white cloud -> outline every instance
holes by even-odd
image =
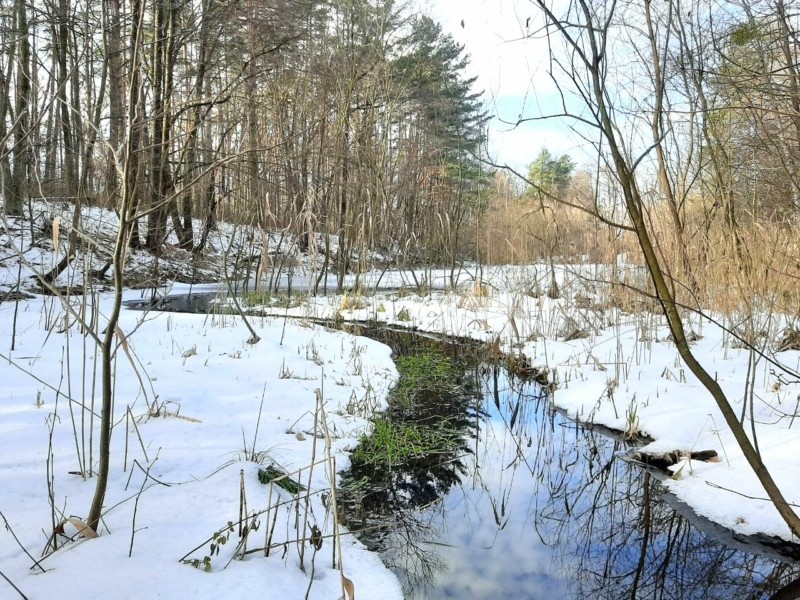
[[[587,162],[586,144],[569,129],[570,122],[560,119],[529,121],[514,127],[518,119],[534,119],[561,111],[557,91],[548,73],[548,46],[545,37],[531,35],[541,21],[535,8],[528,3],[515,0],[462,0],[457,3],[452,0],[419,0],[419,8],[442,25],[443,30],[464,46],[470,57],[469,73],[477,77],[476,88],[483,91],[487,108],[493,119],[490,125],[489,148],[491,157],[500,164],[507,164],[522,172],[544,146],[556,154],[569,153],[578,163]]]

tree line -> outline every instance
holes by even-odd
[[[119,209],[122,195],[130,195],[131,246],[159,253],[173,231],[181,248],[200,253],[219,218],[292,233],[301,251],[319,243],[328,271],[343,274],[361,248],[383,249],[403,262],[413,262],[423,250],[428,260],[452,261],[464,223],[484,204],[488,177],[481,165],[487,117],[467,71],[468,56],[436,22],[388,0],[278,0],[268,3],[242,0],[2,0],[0,9],[0,180],[6,216],[23,216],[29,198],[67,198],[80,207],[89,204]],[[75,211],[72,232],[80,230],[80,210]],[[71,255],[80,241],[76,233],[70,237]],[[66,258],[53,274],[66,267]]]

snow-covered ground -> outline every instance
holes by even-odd
[[[195,218],[193,225],[194,244],[203,248],[197,255],[179,248],[174,230],[169,232],[161,255],[157,258],[145,251],[131,251],[127,253],[125,268],[126,285],[141,288],[178,281],[221,282],[226,274],[234,284],[247,277],[267,285],[307,285],[311,276],[315,280],[327,252],[334,257],[339,249],[338,236],[312,235],[308,253],[299,250],[297,237],[287,230],[267,230],[251,225],[236,225],[222,222],[203,239],[203,222]],[[0,298],[20,280],[24,289],[39,286],[31,276],[50,272],[67,253],[74,212],[71,203],[38,199],[27,204],[25,218],[1,218],[0,223]],[[98,207],[87,206],[82,209],[78,228],[79,254],[53,283],[56,288],[65,289],[83,285],[84,273],[106,269],[105,279],[94,279],[100,283],[110,283],[109,261],[113,251],[119,220],[115,212]],[[365,258],[373,262],[386,262],[386,256],[373,251]],[[331,275],[320,287],[331,288],[336,286],[336,277]],[[362,257],[354,256],[350,259],[355,265]],[[356,279],[350,276],[347,283],[353,283]]]
[[[58,298],[37,296],[19,302],[6,297],[22,274],[22,290],[33,288],[32,272],[49,268],[64,251],[65,227],[59,249],[38,228],[53,216],[43,204],[33,236],[27,223],[13,222],[0,236],[0,316],[0,511],[7,521],[0,530],[0,571],[31,598],[50,597],[55,589],[67,597],[162,598],[267,595],[334,599],[343,595],[341,573],[333,567],[334,540],[341,541],[342,569],[361,598],[398,598],[402,595],[395,577],[345,531],[335,539],[330,480],[347,464],[347,452],[368,427],[367,409],[381,405],[396,374],[386,347],[372,341],[310,325],[308,318],[373,320],[498,343],[505,352],[525,354],[530,364],[549,369],[556,404],[582,420],[654,437],[647,450],[719,451],[720,463],[689,462],[667,483],[671,491],[699,513],[740,533],[762,533],[793,539],[739,451],[714,402],[681,361],[661,317],[635,303],[616,301],[603,281],[623,273],[634,282],[642,270],[622,260],[619,266],[565,265],[555,268],[560,294],[552,299],[552,267],[541,265],[436,271],[375,271],[358,278],[365,293],[307,298],[301,303],[249,306],[268,316],[249,318],[262,340],[254,346],[240,317],[123,311],[120,329],[125,341],[117,350],[115,422],[109,488],[100,539],[59,538],[60,549],[43,559],[44,574],[22,548],[38,561],[56,524],[68,518],[86,519],[95,481],[81,474],[97,464],[98,365],[95,344]],[[800,485],[795,464],[800,448],[798,350],[775,351],[788,319],[757,309],[750,314],[710,319],[687,314],[697,356],[715,376],[756,438],[764,459],[789,502],[800,504]],[[298,505],[287,492],[259,483],[258,469],[273,464],[287,470],[311,491]],[[209,277],[225,249],[252,243],[257,237],[223,225],[208,248]],[[109,310],[109,295],[101,287],[84,308],[78,295],[69,302],[100,333]],[[257,514],[258,529],[247,535],[245,555],[237,532],[243,481],[248,515]],[[99,243],[110,243],[114,214],[87,208]],[[314,260],[298,255],[291,261],[295,284],[315,274]],[[746,323],[767,356],[754,356],[728,330],[745,335]],[[58,281],[59,288],[82,283],[81,258]],[[130,272],[146,272],[153,264],[144,252],[131,254]],[[320,550],[296,542],[314,526],[323,536]],[[173,251],[161,261],[175,270],[190,256]],[[0,579],[0,597],[15,597],[11,586]],[[187,291],[186,285],[177,284],[159,293]],[[368,293],[377,284],[398,291]],[[127,291],[126,299],[140,298],[144,292]],[[267,240],[274,258],[283,258]],[[101,268],[102,255],[90,263]],[[269,535],[270,556],[263,553]],[[456,284],[450,292],[435,289]]]
[[[713,399],[681,361],[662,316],[645,311],[624,311],[618,306],[602,306],[597,282],[609,274],[607,269],[589,264],[557,267],[557,277],[563,297],[554,300],[546,294],[551,277],[550,266],[535,266],[488,268],[461,273],[464,281],[482,281],[482,287],[453,293],[433,292],[422,297],[393,294],[360,297],[361,309],[343,309],[342,297],[320,297],[288,312],[296,315],[382,321],[432,332],[454,334],[490,342],[499,338],[505,352],[523,352],[533,366],[548,369],[556,388],[553,397],[555,404],[580,420],[655,438],[643,450],[653,452],[717,450],[721,462],[690,461],[675,466],[676,476],[667,482],[670,491],[701,515],[741,533],[773,535],[796,542],[746,462]],[[710,318],[687,313],[687,329],[695,334],[694,353],[720,383],[749,432],[753,432],[764,461],[789,502],[800,507],[800,480],[795,473],[800,449],[800,365],[800,351],[776,351],[788,320],[765,312],[728,319],[711,313]],[[752,355],[730,330],[742,334],[746,318],[763,348],[764,356]],[[355,303],[350,296],[343,304],[348,307]]]
[[[388,348],[378,343],[290,320],[256,319],[251,322],[262,339],[256,346],[246,342],[250,335],[239,318],[123,311],[120,327],[128,342],[117,352],[115,414],[111,456],[111,473],[100,538],[91,540],[58,538],[60,549],[41,561],[43,574],[15,540],[39,561],[56,522],[72,517],[86,519],[96,479],[80,475],[97,461],[97,418],[100,408],[95,345],[66,314],[58,299],[40,298],[0,304],[0,508],[10,530],[0,526],[0,569],[28,598],[137,598],[302,597],[331,599],[343,596],[340,574],[332,565],[334,538],[324,537],[318,552],[307,542],[304,549],[296,540],[315,526],[327,537],[334,533],[333,513],[322,504],[329,495],[333,473],[347,466],[347,453],[367,425],[361,409],[382,401],[396,374]],[[361,598],[402,598],[397,580],[375,556],[342,531],[342,570]],[[273,464],[288,471],[310,490],[308,510],[304,493],[297,504],[286,491],[259,482],[258,469]],[[237,524],[229,534],[226,524],[239,522],[241,485],[245,485],[246,514],[258,513],[259,528],[248,536],[246,550],[264,548],[271,533],[270,557],[261,550],[232,561],[240,541]],[[211,552],[211,536],[217,532],[227,539],[218,554]],[[107,297],[101,296],[96,305],[101,321],[109,309]],[[0,579],[0,598],[15,597],[12,587]],[[332,446],[329,453],[321,436],[328,430]],[[205,572],[204,557],[210,556],[210,572]],[[52,494],[55,515],[51,511],[48,494]],[[324,408],[318,411],[317,389]]]

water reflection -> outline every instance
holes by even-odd
[[[405,456],[391,463],[363,460],[359,451],[350,456],[352,464],[340,495],[348,527],[361,530],[361,539],[369,547],[380,551],[385,562],[404,575],[408,588],[424,588],[449,566],[431,547],[439,541],[442,530],[435,518],[442,501],[474,470],[472,454],[479,422],[487,416],[480,408],[477,380],[470,371],[459,377],[460,370],[456,365],[453,369],[454,381],[437,382],[430,388],[423,386],[404,396],[403,402],[392,402],[384,417],[398,430],[410,429],[422,447],[436,446],[435,451]],[[441,361],[442,348],[436,348],[431,366]],[[424,362],[416,368],[428,368]]]
[[[728,546],[700,531],[661,499],[661,484],[649,474],[613,457],[623,443],[581,428],[554,411],[534,386],[508,379],[503,371],[491,366],[476,371],[483,392],[480,406],[466,411],[458,422],[464,442],[457,452],[377,478],[360,503],[348,507],[351,528],[357,529],[352,515],[358,512],[364,538],[403,579],[408,598],[648,598],[659,599],[798,598],[800,568]]]

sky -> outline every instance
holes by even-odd
[[[534,30],[538,20],[536,9],[526,0],[430,0],[420,0],[420,7],[441,24],[444,30],[465,47],[471,62],[471,74],[478,77],[476,85],[484,94],[487,109],[492,117],[489,134],[489,153],[494,160],[524,172],[543,147],[555,155],[569,154],[580,166],[588,161],[587,143],[571,131],[567,122],[552,119],[515,125],[520,118],[533,118],[558,111],[561,102],[547,71],[547,43],[545,39],[526,34]]]

